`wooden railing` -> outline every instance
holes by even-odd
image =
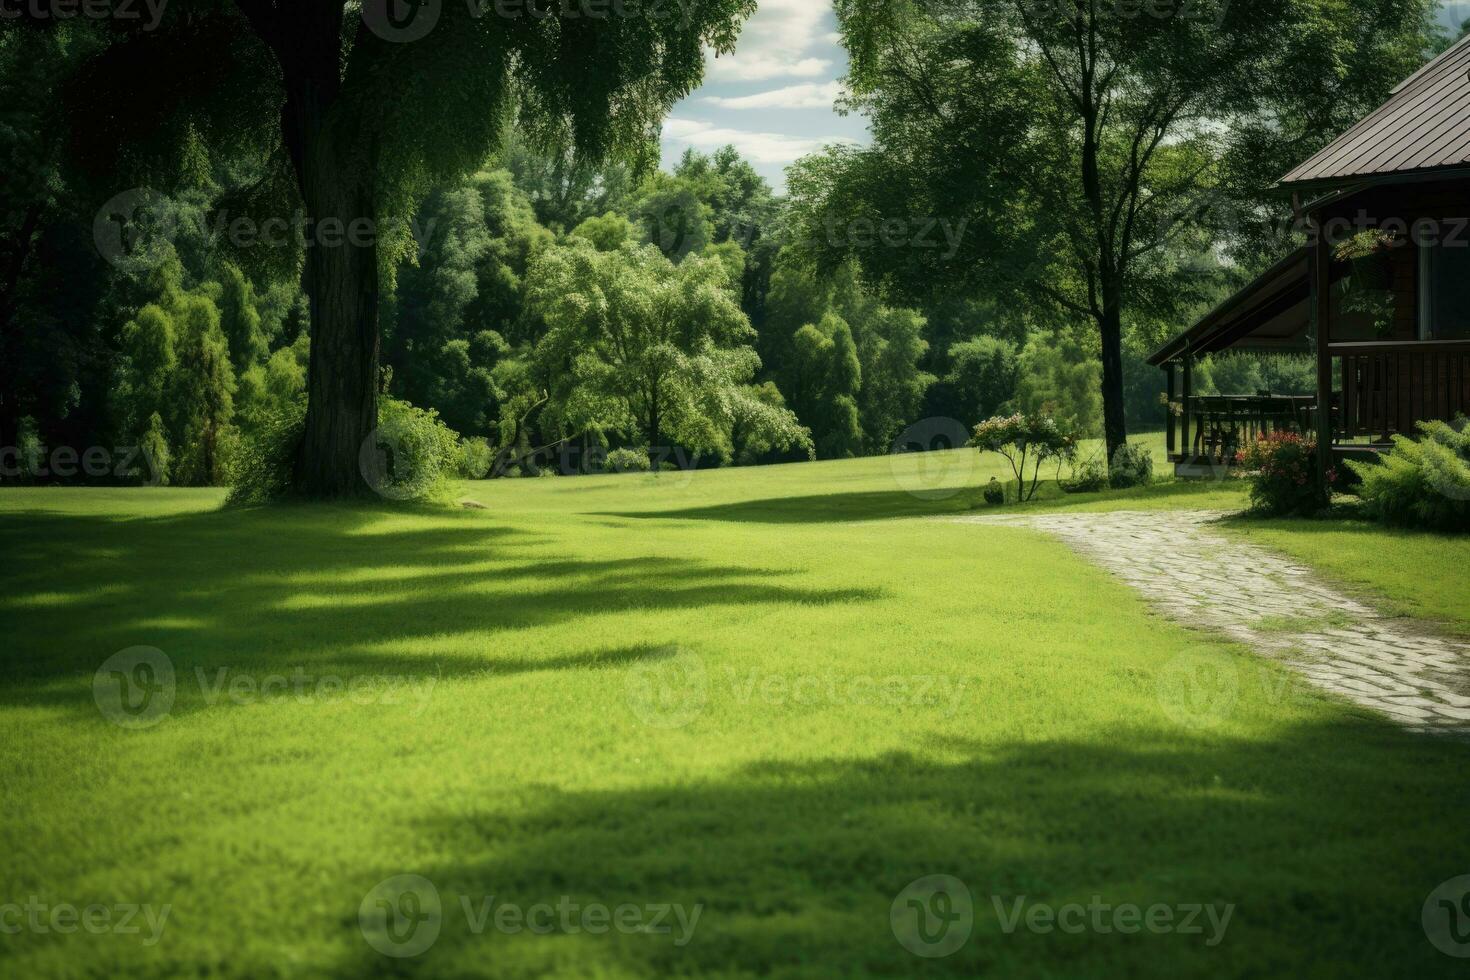
[[[1237,452],[1258,438],[1269,433],[1286,431],[1299,432],[1309,431],[1316,400],[1315,396],[1269,395],[1246,395],[1191,396],[1184,400],[1180,426],[1185,434],[1185,457],[1231,464]],[[1171,417],[1170,434],[1172,438],[1173,421]]]
[[[1414,435],[1417,421],[1454,419],[1458,414],[1470,414],[1470,341],[1426,341],[1422,342],[1396,342],[1336,343],[1329,345],[1338,392],[1334,399],[1332,428],[1335,442],[1388,442],[1395,434]]]

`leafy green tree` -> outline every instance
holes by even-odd
[[[944,398],[951,411],[946,414],[969,424],[971,419],[980,420],[1001,415],[1016,395],[1020,376],[1021,365],[1016,344],[1002,338],[982,335],[953,345],[949,353],[950,367],[943,380]]]
[[[1044,415],[1054,418],[1080,437],[1095,437],[1102,432],[1102,402],[1098,381],[1102,369],[1095,356],[1062,338],[1042,333],[1032,337],[1019,355],[1019,380],[1016,392],[1016,402],[1021,412],[1030,415]]]
[[[236,386],[228,344],[214,298],[220,288],[212,283],[195,290],[184,290],[179,283],[180,268],[172,261],[151,278],[160,291],[155,301],[144,306],[121,329],[122,362],[116,400],[126,440],[156,449],[163,440],[171,482],[186,485],[206,485],[224,482],[227,460],[220,444],[231,440]]]
[[[239,188],[241,204],[277,218],[302,209],[318,246],[305,249],[305,288],[311,299],[311,362],[308,374],[309,405],[294,479],[298,493],[325,497],[364,492],[358,461],[360,447],[377,424],[379,280],[411,244],[407,222],[420,195],[475,170],[498,143],[510,117],[548,146],[576,148],[592,160],[611,152],[648,156],[654,125],[702,76],[705,48],[729,53],[754,0],[718,0],[685,7],[678,16],[585,17],[575,8],[550,9],[545,16],[490,16],[477,4],[434,3],[411,6],[404,21],[394,0],[197,0],[168,6],[155,30],[116,23],[113,42],[69,86],[68,109],[84,119],[75,156],[93,176],[130,183],[181,181],[190,169],[180,148],[200,147],[210,160],[250,162],[262,176]]]
[[[1136,315],[1177,315],[1197,297],[1201,275],[1181,258],[1216,240],[1229,201],[1265,208],[1259,164],[1299,158],[1344,127],[1327,123],[1366,112],[1425,57],[1432,0],[1209,0],[1156,7],[1077,0],[836,0],[841,36],[851,57],[849,106],[868,115],[874,136],[872,147],[836,149],[793,168],[790,180],[798,219],[829,264],[857,255],[869,280],[910,301],[945,290],[1045,307],[1095,329],[1100,351],[1108,455],[1127,440],[1122,371],[1123,324]]]
[[[702,198],[699,187],[692,179],[657,172],[645,183],[635,203],[633,213],[642,230],[643,240],[656,245],[664,255],[677,262],[692,253],[699,253],[715,241],[712,211]]]
[[[639,230],[633,222],[623,215],[612,212],[608,212],[602,215],[588,218],[575,227],[570,233],[571,237],[586,240],[600,251],[610,252],[617,251],[626,243],[638,240]]]
[[[934,380],[921,366],[929,348],[924,336],[925,320],[916,310],[886,306],[860,284],[854,267],[845,264],[829,275],[823,275],[795,249],[787,248],[777,257],[765,306],[766,322],[760,341],[763,360],[775,366],[772,375],[801,418],[817,432],[839,433],[822,442],[822,454],[847,454],[887,452],[895,436],[918,417],[925,393]],[[848,386],[844,380],[837,386],[857,407],[857,432],[849,426],[845,405],[839,412],[830,396],[805,394],[831,382],[814,383],[811,379],[823,376],[822,359],[833,355],[839,345],[822,326],[829,316],[840,322],[856,353],[858,371],[838,373],[858,383]]]
[[[222,270],[220,294],[217,301],[222,329],[228,343],[231,364],[237,376],[266,360],[270,351],[270,341],[259,308],[259,302],[253,284],[238,267],[231,263],[226,263]]]
[[[676,265],[652,245],[625,244],[616,252],[601,252],[584,240],[573,239],[566,245],[547,249],[536,258],[529,276],[528,304],[547,329],[535,352],[541,373],[551,381],[552,415],[565,435],[614,434],[644,443],[653,457],[668,441],[727,460],[733,455],[732,434],[738,427],[746,439],[762,439],[782,448],[807,444],[807,435],[792,414],[758,397],[749,386],[761,362],[751,345],[755,335],[734,298],[724,265],[717,259],[691,255]]]
[[[227,460],[220,443],[230,438],[236,385],[228,342],[222,328],[220,311],[206,294],[184,294],[175,301],[173,309],[176,369],[168,386],[169,411],[164,417],[170,420],[173,482],[188,485],[216,485],[225,483]]]
[[[78,65],[100,45],[95,32],[71,20],[44,26],[16,23],[7,17],[0,25],[0,197],[0,447],[20,446],[23,419],[32,418],[38,440],[79,445],[93,444],[107,438],[105,412],[98,404],[106,390],[110,362],[96,309],[105,283],[103,265],[91,240],[90,213],[68,178],[64,153],[71,122],[55,94]]]
[[[793,339],[791,363],[785,373],[791,403],[799,418],[812,430],[818,455],[823,458],[841,458],[859,455],[863,447],[863,432],[857,398],[862,386],[862,368],[850,326],[834,313],[826,313],[818,324],[807,324],[798,329]]]

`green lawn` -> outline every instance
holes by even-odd
[[[12,976],[459,977],[710,975],[1201,976],[1448,976],[1465,968],[1430,945],[1419,919],[1431,889],[1470,870],[1466,743],[1408,735],[1350,706],[1321,698],[1251,654],[1154,617],[1139,597],[1048,539],[1024,530],[950,524],[932,516],[965,511],[994,468],[962,454],[678,475],[498,482],[465,488],[486,510],[371,506],[220,511],[217,491],[11,490],[0,494],[5,637],[0,727],[4,868],[0,907],[0,971]],[[1397,601],[1419,575],[1465,574],[1467,543],[1272,523],[1241,528],[1345,575],[1385,537],[1403,557],[1389,574],[1360,569]],[[973,935],[946,959],[918,958],[896,939],[889,912],[906,885],[930,874],[962,879],[974,901]],[[176,672],[171,709],[150,727],[125,730],[98,709],[93,676],[112,654],[137,645],[160,649]],[[441,900],[438,940],[416,958],[385,957],[368,943],[359,916],[380,882],[404,874],[428,878]],[[1224,932],[1191,915],[1203,932],[1004,929],[1019,908],[1073,904],[1231,910]],[[169,907],[160,933],[74,932],[15,925],[36,904]],[[1177,486],[1098,498],[1046,498],[1041,506],[1241,506],[1236,485]],[[622,929],[532,909],[562,903],[625,913]],[[488,897],[505,927],[477,928]],[[518,909],[549,930],[512,929]]]

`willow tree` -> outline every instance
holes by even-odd
[[[471,173],[494,151],[512,121],[533,140],[593,159],[612,154],[648,159],[656,144],[658,121],[702,76],[705,48],[728,53],[755,0],[713,0],[675,7],[657,0],[588,6],[416,0],[190,0],[169,5],[156,29],[117,19],[109,28],[117,37],[82,73],[70,90],[75,112],[86,118],[76,150],[92,173],[164,191],[204,160],[215,172],[234,166],[253,177],[226,197],[231,217],[303,218],[304,281],[312,310],[306,427],[295,465],[294,488],[306,496],[327,497],[360,493],[359,450],[376,426],[379,281],[410,242],[408,218],[425,191]]]
[[[875,140],[869,148],[835,150],[797,166],[789,182],[809,239],[834,264],[855,254],[868,278],[916,303],[948,292],[1016,302],[1024,309],[1091,327],[1101,352],[1105,429],[1110,453],[1125,441],[1122,333],[1130,316],[1181,316],[1201,282],[1180,256],[1219,244],[1222,203],[1262,206],[1261,188],[1374,104],[1427,54],[1432,0],[1196,0],[1156,3],[1106,0],[836,0],[841,36],[851,56],[849,106],[868,115]]]

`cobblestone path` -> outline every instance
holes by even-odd
[[[964,523],[1022,526],[1050,533],[1146,595],[1166,616],[1191,626],[1213,629],[1297,669],[1314,686],[1380,712],[1417,731],[1470,733],[1470,643],[1447,639],[1401,618],[1390,618],[1324,583],[1311,570],[1275,553],[1235,539],[1210,526],[1223,515],[1197,511],[1119,512],[961,518]]]

